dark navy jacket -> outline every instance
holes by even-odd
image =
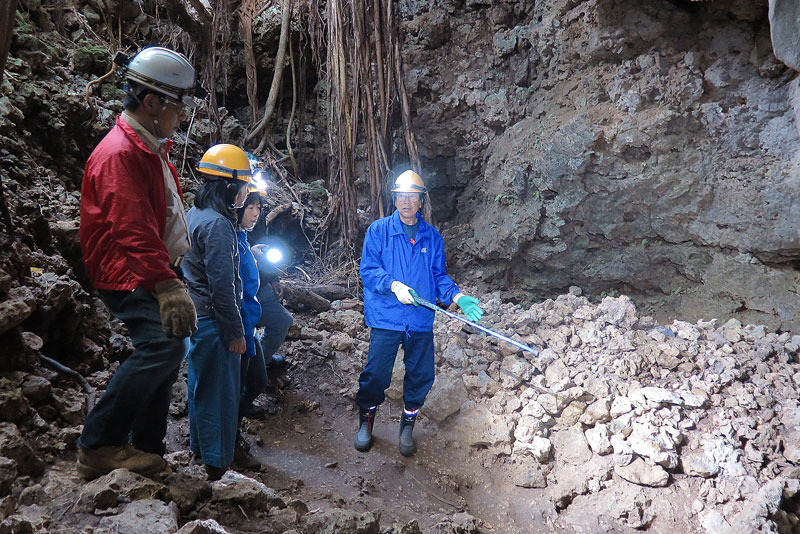
[[[221,337],[225,343],[244,336],[244,330],[241,318],[242,292],[242,283],[239,273],[240,258],[237,245],[235,222],[215,210],[208,208],[200,210],[193,206],[187,214],[192,249],[185,257],[182,267],[186,280],[188,292],[195,305],[198,316],[213,316],[218,322],[221,328]]]
[[[420,297],[431,302],[438,300],[448,306],[460,290],[446,272],[443,240],[439,232],[417,215],[419,226],[413,246],[403,230],[398,211],[392,215],[373,222],[368,229],[364,241],[360,269],[364,292],[365,322],[370,327],[404,331],[428,332],[433,330],[434,312],[422,306],[407,305],[400,303],[391,291],[391,284],[395,279],[415,290]]]
[[[251,252],[246,232],[240,228],[237,232],[238,242],[238,249],[241,260],[239,273],[242,280],[243,290],[243,296],[241,312],[242,320],[245,330],[245,338],[247,345],[246,355],[255,357],[255,345],[254,330],[261,317],[261,306],[257,298],[259,287],[259,272],[255,258]]]

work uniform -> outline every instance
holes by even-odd
[[[127,326],[134,348],[133,352],[115,372],[99,402],[87,416],[78,446],[85,449],[132,444],[140,451],[164,455],[164,439],[172,386],[177,377],[179,365],[186,353],[186,338],[168,337],[163,331],[158,302],[152,293],[157,283],[178,277],[173,267],[190,248],[181,192],[176,170],[167,157],[172,141],[161,142],[124,111],[114,126],[93,151],[86,165],[82,185],[80,237],[83,257],[89,277],[112,314]]]
[[[399,346],[403,345],[405,370],[403,391],[404,405],[407,410],[415,410],[421,407],[434,381],[433,311],[424,307],[401,304],[391,290],[391,283],[396,280],[414,289],[421,298],[433,302],[437,299],[446,305],[450,304],[460,290],[446,272],[443,240],[438,231],[417,215],[418,227],[413,241],[407,234],[396,210],[392,215],[373,222],[366,232],[359,272],[363,281],[365,322],[371,328],[368,361],[360,376],[356,403],[363,410],[381,404],[385,399],[385,390],[390,386],[392,370]]]

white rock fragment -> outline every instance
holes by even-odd
[[[651,465],[640,458],[635,460],[630,464],[626,466],[616,466],[614,470],[616,474],[625,480],[638,485],[654,487],[661,487],[666,486],[669,480],[669,474],[661,466],[655,465]]]

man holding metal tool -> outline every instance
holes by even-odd
[[[417,450],[412,434],[417,415],[434,381],[433,310],[417,305],[416,296],[434,303],[437,299],[448,306],[454,300],[471,321],[478,322],[484,314],[477,299],[462,294],[446,272],[443,240],[438,231],[422,219],[419,213],[427,191],[420,176],[411,169],[398,176],[391,191],[396,210],[392,215],[371,223],[365,237],[360,268],[364,291],[365,322],[371,328],[368,360],[359,378],[359,389],[355,399],[359,410],[359,429],[354,442],[355,448],[363,452],[369,450],[373,442],[372,431],[377,408],[385,399],[385,391],[390,385],[393,366],[399,345],[403,347],[405,370],[403,389],[404,409],[400,424],[399,450],[403,456],[412,456]]]

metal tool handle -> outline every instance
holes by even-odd
[[[496,332],[488,328],[482,326],[466,318],[448,311],[412,293],[415,302],[436,312],[442,313],[452,318],[456,319],[482,331],[492,336],[507,342],[519,348],[527,351],[537,356],[540,354],[540,350],[526,345]]]

